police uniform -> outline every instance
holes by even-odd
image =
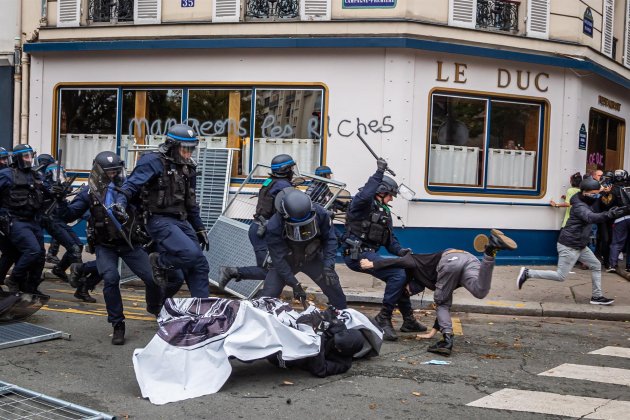
[[[34,293],[38,292],[37,288],[40,282],[44,265],[45,253],[42,230],[40,225],[39,216],[47,193],[43,185],[41,175],[31,168],[21,169],[13,167],[0,170],[0,207],[7,212],[10,220],[10,227],[7,232],[10,245],[14,248],[16,259],[12,274],[5,282],[11,291],[20,291]],[[7,245],[2,251],[4,255],[10,256],[10,250]]]
[[[169,281],[174,281],[181,285],[185,279],[192,297],[204,298],[209,296],[209,283],[208,279],[209,265],[200,247],[197,232],[206,231],[200,216],[195,194],[196,182],[196,167],[192,164],[178,163],[161,151],[144,154],[138,161],[133,172],[120,189],[122,193],[117,197],[117,202],[126,205],[127,200],[142,194],[143,210],[148,214],[146,228],[151,237],[157,244],[160,266],[169,268]]]
[[[407,281],[405,271],[400,268],[386,268],[374,270],[362,270],[358,261],[364,258],[375,261],[385,258],[378,254],[379,249],[384,246],[389,253],[399,256],[402,247],[393,232],[392,217],[388,206],[380,203],[375,199],[378,187],[383,180],[384,171],[377,171],[369,179],[365,185],[353,198],[346,215],[347,220],[343,246],[344,260],[347,266],[354,271],[361,272],[366,272],[386,282],[383,300],[383,307],[391,313],[397,305],[404,316],[412,314],[410,298],[404,294],[404,289]],[[353,258],[352,250],[346,239],[357,241],[358,251],[358,258]]]
[[[328,284],[324,275],[324,267],[334,268],[338,241],[328,212],[319,205],[314,204],[313,209],[316,213],[316,218],[319,234],[307,243],[288,240],[285,236],[285,221],[280,213],[274,214],[268,222],[265,237],[272,263],[259,296],[264,297],[279,297],[286,284],[292,287],[299,283],[295,276],[299,271],[307,274],[320,288],[328,298],[331,305],[338,309],[343,309],[347,307],[346,298],[338,279],[332,284]]]

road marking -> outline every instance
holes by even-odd
[[[518,390],[506,388],[468,404],[466,406],[537,413],[577,418],[598,419],[605,419],[626,418],[630,408],[630,402],[596,398],[522,390]]]
[[[491,306],[504,307],[510,307],[521,308],[525,307],[525,303],[518,303],[514,304],[506,301],[486,301],[485,303]]]
[[[630,370],[624,369],[605,367],[571,364],[563,364],[545,372],[538,374],[544,376],[559,377],[591,381],[595,382],[616,384],[621,385],[630,386]]]
[[[459,318],[455,317],[453,317],[452,320],[453,331],[454,335],[463,335],[463,330],[461,322]]]
[[[105,317],[108,314],[104,311],[87,311],[70,308],[51,308],[47,306],[43,306],[40,310],[47,311],[75,314],[88,315]],[[139,320],[150,321],[156,322],[156,318],[153,316],[140,315],[126,311],[124,313],[127,319]]]
[[[613,346],[608,346],[601,349],[593,351],[587,354],[593,354],[611,356],[619,357],[630,358],[630,348],[626,348]]]

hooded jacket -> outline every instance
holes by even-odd
[[[591,225],[604,222],[609,219],[606,213],[595,213],[588,204],[582,200],[582,194],[581,192],[574,195],[570,201],[571,207],[569,217],[565,226],[561,231],[558,242],[563,245],[575,249],[582,249],[587,246],[590,240],[591,230]]]

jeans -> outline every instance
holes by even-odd
[[[565,280],[569,272],[573,268],[578,260],[588,266],[591,271],[592,285],[592,297],[602,297],[601,282],[601,263],[595,256],[591,250],[587,247],[580,249],[575,249],[567,247],[557,242],[557,248],[559,256],[557,271],[543,270],[528,270],[528,278],[532,278],[543,279],[561,282]]]

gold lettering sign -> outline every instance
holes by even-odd
[[[598,103],[601,105],[614,110],[619,111],[620,111],[621,105],[621,104],[605,97],[604,97],[600,95],[598,97]]]

